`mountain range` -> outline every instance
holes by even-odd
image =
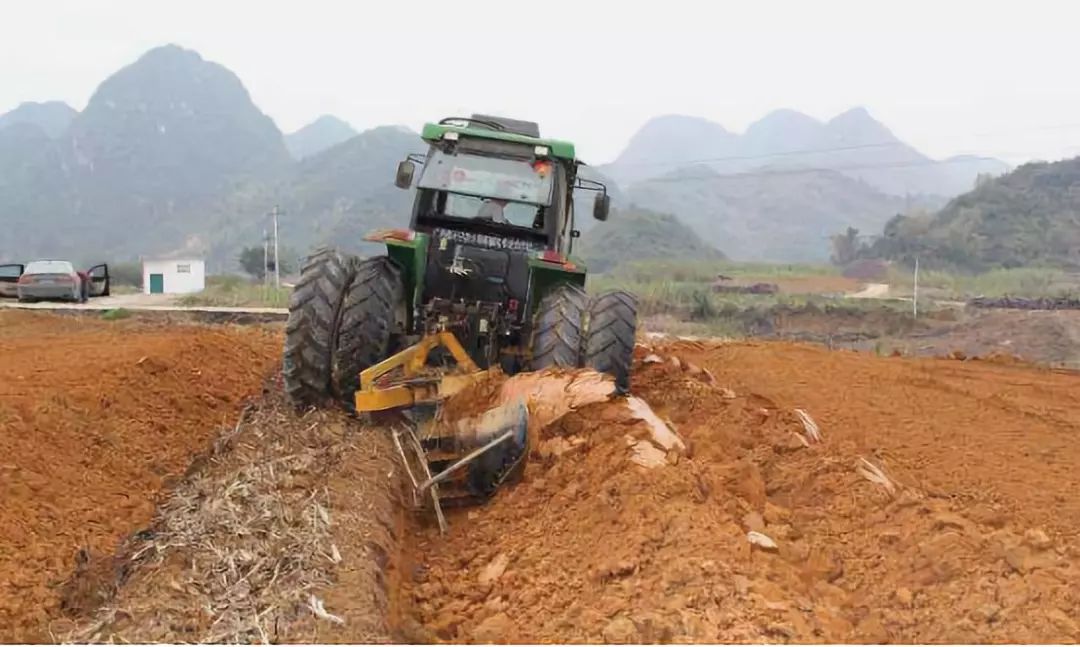
[[[299,251],[329,240],[362,251],[361,235],[371,228],[403,223],[411,203],[411,195],[392,186],[395,165],[407,154],[426,149],[416,132],[389,125],[360,132],[329,114],[287,136],[254,103],[237,75],[191,51],[171,45],[155,48],[102,82],[81,113],[59,102],[27,103],[0,117],[0,260],[63,255],[80,261],[119,260],[173,253],[206,254],[211,271],[231,271],[239,248],[261,244],[269,210],[279,205],[281,241]],[[708,246],[741,258],[822,260],[828,257],[828,236],[851,224],[871,231],[914,204],[933,206],[943,203],[979,174],[1001,172],[1000,163],[977,159],[954,163],[932,161],[896,139],[864,110],[856,109],[823,124],[793,111],[775,111],[739,135],[698,117],[661,117],[646,123],[612,164],[585,168],[583,175],[607,182],[615,204],[635,217],[635,231],[686,239],[662,214],[673,214]],[[581,192],[577,202],[578,226],[591,238],[591,193]]]
[[[295,159],[303,159],[346,141],[359,134],[350,124],[339,118],[332,115],[322,115],[316,120],[297,131],[285,136],[285,142],[289,151]]]
[[[864,108],[857,107],[838,115],[824,123],[793,110],[776,110],[750,125],[743,134],[733,133],[716,123],[697,117],[670,115],[651,119],[636,133],[617,159],[599,169],[624,186],[668,174],[683,167],[703,165],[725,175],[776,169],[834,170],[867,184],[888,195],[916,195],[946,197],[970,190],[979,174],[997,175],[1008,171],[1008,165],[996,159],[964,156],[938,161],[931,159],[900,140]]]

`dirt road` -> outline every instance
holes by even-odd
[[[258,394],[263,378],[279,356],[277,337],[254,330],[151,326],[129,322],[113,323],[5,310],[0,315],[0,485],[0,642],[49,640],[49,621],[59,618],[65,580],[75,569],[78,550],[111,556],[120,539],[149,521],[162,486],[182,475],[195,454],[204,450],[223,426],[233,424],[245,397]]]
[[[285,308],[261,307],[204,306],[186,306],[178,304],[179,298],[175,295],[128,293],[94,298],[86,303],[74,303],[58,301],[42,301],[31,303],[21,303],[13,299],[0,299],[0,309],[48,311],[97,312],[119,309],[150,312],[195,312],[218,313],[244,313],[286,316],[289,311]]]
[[[633,387],[684,439],[689,451],[662,453],[646,467],[635,461],[641,426],[626,418],[622,403],[588,404],[540,432],[521,481],[504,487],[487,505],[451,514],[449,534],[441,537],[426,512],[413,515],[387,432],[335,415],[292,412],[274,385],[239,432],[222,437],[212,454],[170,485],[147,533],[135,535],[101,581],[119,586],[94,589],[101,609],[59,609],[76,548],[86,543],[104,554],[148,519],[156,491],[236,413],[241,395],[259,393],[259,370],[274,370],[280,335],[259,330],[148,327],[110,328],[108,324],[49,318],[42,328],[0,316],[0,350],[64,388],[29,388],[7,364],[1,369],[4,488],[18,488],[19,511],[5,514],[0,555],[1,637],[36,637],[40,628],[92,621],[69,638],[106,640],[186,640],[538,642],[1068,642],[1080,641],[1080,499],[1074,489],[1080,466],[1080,375],[1015,362],[889,357],[786,343],[651,341],[638,350]]]

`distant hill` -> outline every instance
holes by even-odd
[[[674,214],[707,243],[726,251],[736,260],[827,261],[830,249],[829,236],[851,225],[866,232],[879,230],[887,220],[911,205],[902,198],[885,194],[867,184],[831,170],[797,170],[778,168],[743,174],[722,174],[703,164],[632,185],[627,193],[630,204],[660,212]]]
[[[674,216],[652,212],[644,209],[633,208],[613,210],[608,221],[598,224],[585,234],[575,246],[574,253],[585,261],[590,271],[599,272],[608,271],[620,263],[632,260],[670,259],[689,260],[724,260],[724,254],[714,247],[702,241],[701,237]]]
[[[153,49],[102,82],[82,113],[77,114],[58,140],[32,136],[24,129],[0,143],[0,158],[19,165],[19,181],[6,181],[0,195],[0,221],[20,223],[17,227],[0,228],[0,256],[59,255],[125,258],[184,250],[198,250],[211,235],[212,206],[238,186],[255,182],[272,182],[286,173],[292,163],[279,130],[253,103],[239,79],[225,67],[203,60],[197,53],[172,45]],[[0,130],[7,135],[18,124]]]
[[[1080,269],[1080,157],[1059,162],[1027,164],[1002,177],[987,180],[975,189],[952,200],[936,214],[917,217],[895,217],[886,224],[883,236],[865,253],[911,263],[917,255],[922,265],[978,270],[1027,266],[1060,266]]]
[[[61,147],[39,126],[26,122],[12,124],[0,129],[0,262],[25,259],[27,255],[44,254],[55,245],[55,241],[61,241],[59,247],[70,249],[67,230],[75,196],[70,177],[66,172]]]
[[[102,189],[112,197],[121,188],[135,194],[134,199],[153,201],[165,198],[175,207],[221,191],[231,178],[268,175],[282,170],[291,162],[280,131],[254,104],[238,77],[222,66],[202,59],[197,53],[172,45],[154,49],[103,81],[71,128],[71,154],[85,184]]]
[[[722,157],[738,154],[739,136],[729,132],[719,125],[702,118],[679,115],[668,115],[652,119],[640,128],[614,162],[601,166],[596,169],[626,187],[636,181],[665,174],[676,168],[688,165],[699,159]]]
[[[936,196],[946,198],[969,190],[980,173],[1000,174],[1008,170],[1008,165],[997,160],[965,157],[936,162],[900,140],[864,108],[853,108],[824,123],[792,110],[776,110],[749,126],[744,134],[731,133],[719,125],[700,118],[673,116],[653,118],[642,127],[615,161],[600,168],[624,186],[671,173],[681,167],[702,164],[722,174],[741,173],[766,168],[800,168],[833,170],[863,181],[889,195]]]
[[[49,137],[55,139],[64,134],[79,112],[63,102],[58,101],[40,102],[24,102],[11,111],[0,115],[0,129],[16,124],[31,124],[37,126]]]
[[[359,134],[349,123],[331,115],[324,115],[295,132],[285,136],[285,143],[291,155],[298,160],[311,156],[343,142]]]

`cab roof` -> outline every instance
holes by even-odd
[[[574,144],[568,141],[529,136],[516,133],[477,126],[462,126],[447,124],[426,123],[422,130],[421,136],[424,141],[433,142],[442,140],[446,133],[456,133],[463,136],[497,140],[548,147],[550,156],[575,162],[576,157]]]

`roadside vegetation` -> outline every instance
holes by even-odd
[[[132,316],[132,311],[124,308],[117,308],[115,309],[111,309],[104,311],[101,315],[101,319],[107,321],[117,321],[127,319]]]
[[[634,293],[639,298],[639,312],[651,328],[678,334],[694,334],[736,337],[755,334],[770,334],[776,327],[777,319],[793,315],[856,315],[869,311],[887,311],[901,317],[911,309],[910,303],[901,300],[851,299],[843,296],[858,289],[860,282],[843,278],[838,268],[829,265],[799,264],[739,263],[725,260],[712,262],[663,260],[623,264],[606,273],[588,276],[588,289],[595,292],[619,288]],[[714,287],[720,277],[721,281],[744,285],[763,283],[777,285],[780,289],[774,294],[746,294],[718,292]]]
[[[252,307],[283,308],[287,307],[292,288],[286,287],[277,288],[240,276],[225,275],[207,277],[206,289],[199,293],[181,296],[176,302],[180,305],[190,307]]]
[[[928,295],[961,300],[980,296],[989,297],[1013,296],[1030,298],[1059,296],[1080,293],[1080,276],[1055,268],[1026,268],[997,269],[975,274],[937,270],[920,270],[919,277],[920,290],[926,289]],[[890,268],[887,281],[893,288],[892,293],[910,295],[913,282],[912,270],[894,266]]]

